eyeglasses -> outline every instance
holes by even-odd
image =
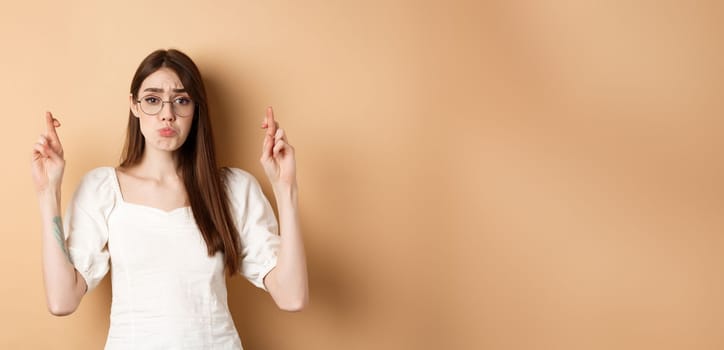
[[[146,96],[139,100],[135,101],[140,104],[141,109],[145,114],[152,115],[157,115],[162,111],[164,104],[168,103],[171,104],[172,112],[179,117],[187,117],[193,115],[195,107],[194,101],[186,97],[178,97],[171,101],[164,101],[160,98],[156,96],[150,95],[151,96]]]

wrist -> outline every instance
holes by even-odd
[[[53,186],[51,185],[41,190],[37,191],[37,197],[42,200],[45,199],[52,199],[56,200],[60,198],[61,192],[60,186]]]
[[[278,183],[272,185],[273,191],[278,202],[285,200],[291,200],[292,202],[296,202],[298,194],[298,188],[296,183]]]
[[[48,218],[60,215],[60,204],[61,194],[60,188],[49,187],[49,188],[42,190],[37,193],[41,213],[44,217]]]

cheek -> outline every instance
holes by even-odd
[[[150,126],[148,125],[149,123],[148,118],[139,118],[139,124],[141,132],[144,136],[146,136],[148,131],[151,130]]]
[[[190,123],[179,123],[178,126],[180,132],[184,143],[187,140],[189,135],[191,131],[191,125],[193,125],[189,122]]]

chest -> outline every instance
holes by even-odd
[[[171,211],[178,208],[189,206],[184,185],[181,181],[170,181],[163,183],[141,179],[121,173],[117,173],[117,179],[122,198],[124,202],[138,204],[144,206],[156,208],[166,211]]]
[[[181,278],[188,276],[196,276],[196,278],[212,280],[223,276],[223,257],[220,252],[209,257],[206,244],[194,220],[190,207],[182,207],[168,211],[142,205],[127,203],[120,203],[111,214],[108,220],[109,230],[108,248],[111,256],[111,262],[114,273],[119,272],[130,273],[137,276],[177,276]]]

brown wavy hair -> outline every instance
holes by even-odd
[[[154,51],[142,61],[136,71],[131,83],[130,92],[134,101],[138,100],[138,91],[143,81],[152,73],[163,67],[169,68],[177,74],[186,90],[195,104],[195,109],[191,129],[185,142],[176,152],[178,170],[182,177],[196,223],[206,243],[209,256],[213,256],[217,251],[224,254],[225,269],[229,275],[239,272],[240,266],[238,257],[241,250],[238,232],[231,215],[228,195],[225,189],[226,168],[218,169],[215,154],[214,141],[210,121],[206,92],[200,72],[192,60],[182,52],[174,49]],[[141,132],[139,119],[129,111],[127,135],[121,159],[120,167],[130,167],[140,162],[145,148],[145,139]]]

